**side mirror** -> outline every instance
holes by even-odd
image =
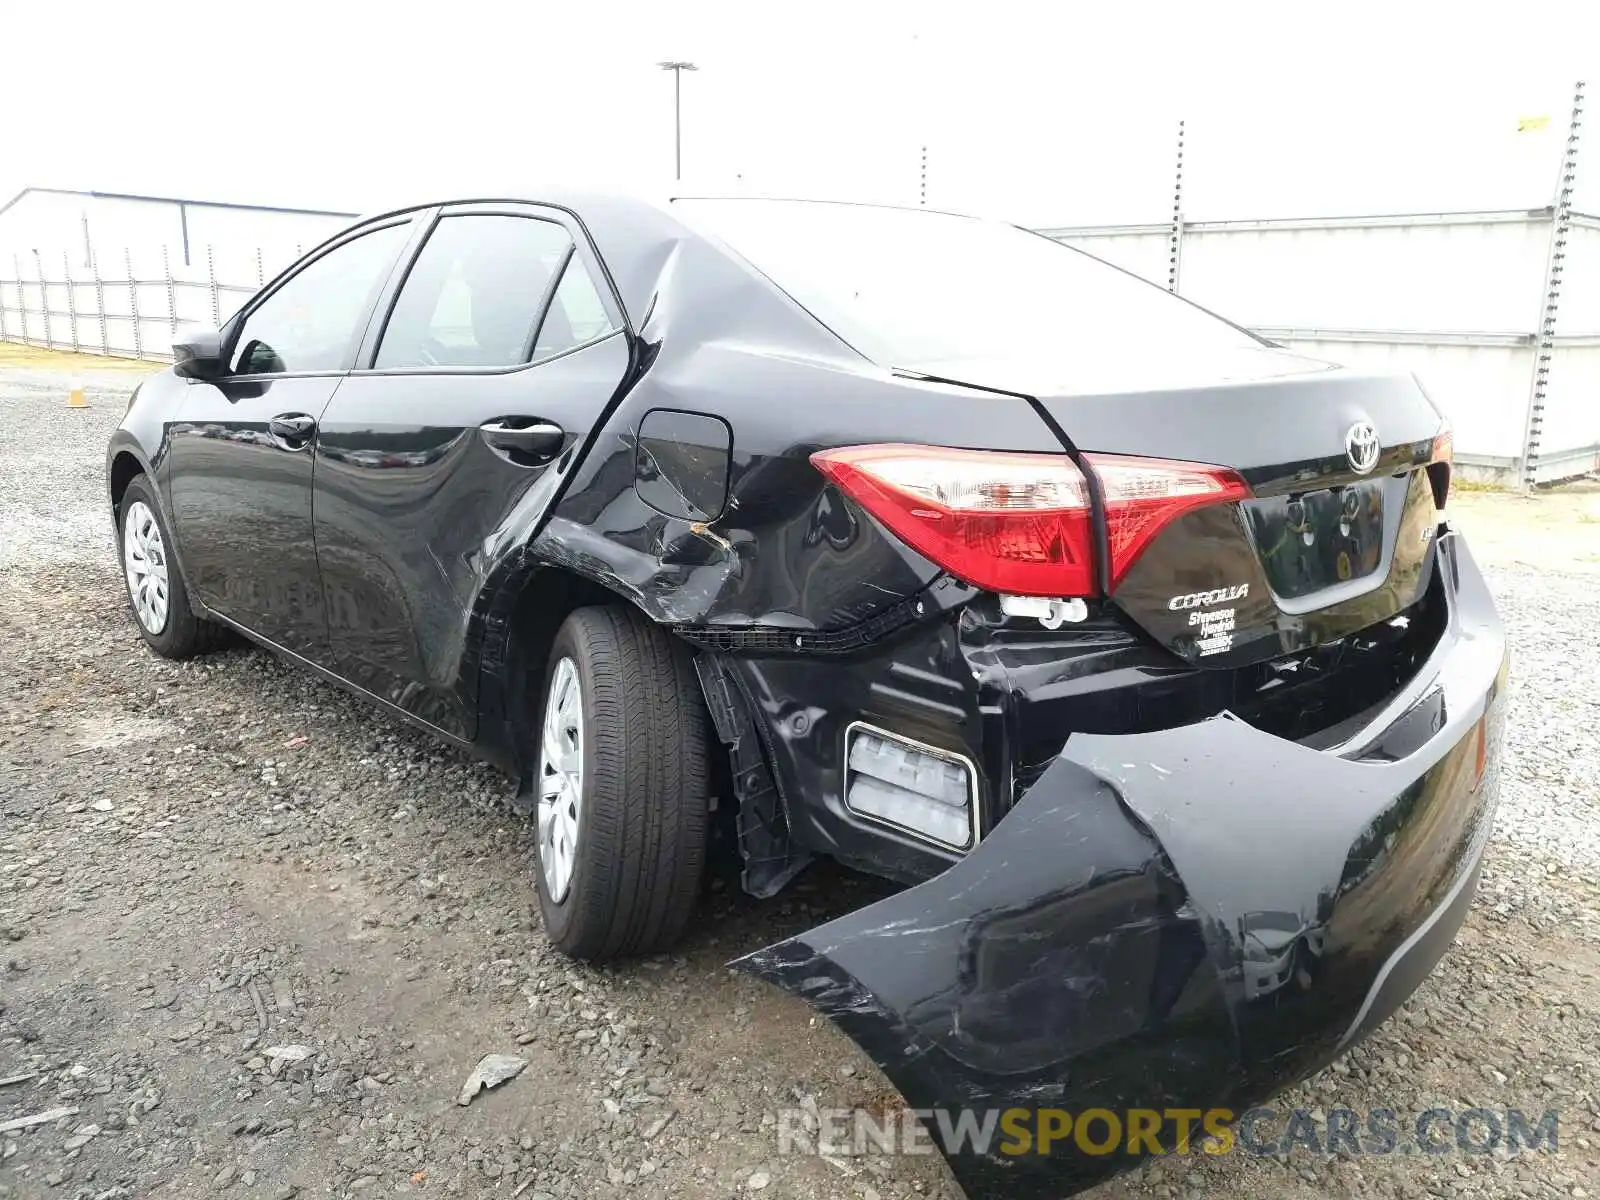
[[[213,379],[225,375],[227,366],[224,354],[224,340],[221,331],[211,328],[197,326],[179,330],[173,342],[174,364],[175,373],[186,378]]]

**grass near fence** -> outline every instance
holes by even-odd
[[[164,364],[157,362],[45,349],[16,343],[0,341],[0,368],[24,368],[37,370],[84,371],[118,371],[132,373],[151,373],[162,368]]]

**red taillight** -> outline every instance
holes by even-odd
[[[1434,439],[1429,460],[1428,471],[1436,502],[1436,508],[1442,511],[1446,506],[1453,464],[1453,434],[1448,422]]]
[[[982,452],[923,446],[891,444],[840,448],[811,455],[813,464],[906,543],[953,574],[977,586],[1004,593],[1057,596],[1093,594],[1092,530],[1088,489],[1081,472],[1067,455]]]
[[[1189,511],[1210,504],[1241,500],[1251,495],[1247,483],[1230,469],[1170,460],[1085,453],[1084,458],[1101,482],[1106,514],[1111,567],[1111,587],[1114,592],[1127,571],[1166,525]]]
[[[1098,595],[1094,566],[1091,490],[1078,466],[1066,455],[975,451],[899,444],[839,448],[812,455],[813,464],[910,546],[955,575],[979,587],[1010,594],[1064,597]],[[1154,537],[1170,521],[1200,505],[1248,497],[1248,486],[1231,470],[1189,463],[1111,455],[1084,455],[1084,461],[1095,473],[1105,502],[1113,589]]]

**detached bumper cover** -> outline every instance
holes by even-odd
[[[1507,646],[1487,590],[1461,539],[1446,534],[1436,548],[1450,607],[1448,628],[1418,676],[1362,732],[1339,748],[1319,751],[1263,733],[1226,714],[1194,725],[1129,736],[1078,735],[975,851],[937,878],[740,960],[737,965],[803,997],[834,1020],[874,1058],[914,1109],[1247,1108],[1319,1068],[1396,1009],[1442,956],[1470,906],[1496,797]],[[1056,1197],[1087,1186],[1135,1161],[1124,1153],[1085,1156],[1064,1138],[1047,1155],[949,1150],[952,1168],[971,1196]]]

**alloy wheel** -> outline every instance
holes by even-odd
[[[584,723],[580,678],[574,660],[564,656],[556,666],[546,698],[541,741],[539,798],[537,812],[538,850],[550,901],[561,904],[569,891],[575,866],[582,811]]]
[[[127,507],[123,524],[123,543],[124,563],[130,597],[138,620],[150,635],[160,635],[168,620],[169,574],[162,535],[154,513],[143,501],[136,500]]]

